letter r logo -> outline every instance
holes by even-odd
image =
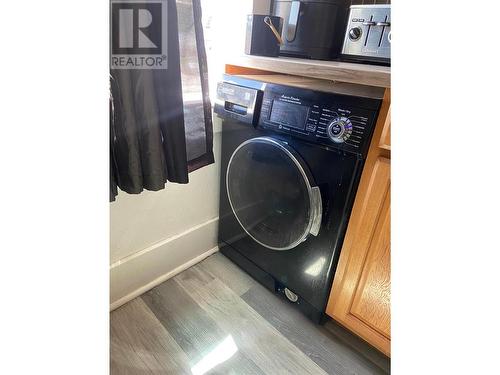
[[[110,0],[110,69],[168,69],[168,25],[169,15],[169,8],[174,4],[170,4],[170,0]]]
[[[112,2],[111,16],[112,32],[112,54],[129,55],[162,54],[162,13],[162,7],[164,4],[157,2]]]

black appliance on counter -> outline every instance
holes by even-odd
[[[223,119],[222,126],[221,181],[219,223],[219,243],[220,251],[270,290],[284,296],[315,322],[322,321],[359,180],[381,102],[384,89],[364,95],[357,85],[356,96],[340,94],[334,83],[327,89],[308,84],[286,83],[286,76],[237,76],[225,75],[223,82],[219,83],[214,111]]]
[[[279,57],[281,39],[280,35],[282,30],[283,23],[283,19],[279,17],[266,15],[259,15],[253,14],[247,16],[247,22],[245,48],[245,53],[251,55],[274,57]]]
[[[280,55],[285,56],[325,60],[334,59],[339,55],[344,37],[345,29],[347,20],[348,2],[345,0],[303,0],[299,1],[283,0],[274,0],[272,3],[272,14],[280,17],[284,19],[282,36],[284,43],[280,49]]]

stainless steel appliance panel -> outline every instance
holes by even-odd
[[[391,18],[390,5],[356,5],[350,7],[350,13],[342,50],[342,55],[356,60],[367,61],[376,61],[390,63],[391,49]]]

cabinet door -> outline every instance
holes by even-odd
[[[353,208],[326,312],[336,320],[386,354],[390,356],[390,184],[390,151],[381,145],[391,145],[383,141],[382,135],[391,121],[386,121],[390,105],[390,93],[386,94],[380,114]],[[388,139],[386,133],[383,138]]]
[[[375,227],[373,231],[373,236],[367,248],[365,260],[361,270],[359,283],[355,289],[351,308],[349,312],[377,332],[389,339],[390,335],[390,198],[389,183],[387,177],[388,171],[382,171],[388,168],[388,160],[381,160],[374,174],[374,182],[385,186],[377,194],[372,204],[381,205],[373,209],[378,211],[378,217],[375,221]]]

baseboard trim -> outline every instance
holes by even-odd
[[[114,310],[133,299],[137,297],[174,276],[200,262],[209,256],[213,254],[219,250],[218,245],[193,259],[162,275],[149,283],[139,288],[119,299],[110,304],[110,311]]]
[[[183,232],[165,239],[150,246],[144,249],[134,253],[119,260],[115,262],[110,265],[110,269],[120,266],[128,262],[131,262],[149,252],[153,251],[174,241],[181,238],[189,235],[194,232],[218,221],[218,217],[215,218],[190,228]]]
[[[163,240],[112,263],[110,267],[110,309],[113,310],[189,267],[197,263],[218,250],[217,245],[218,218],[213,218],[182,232]]]

